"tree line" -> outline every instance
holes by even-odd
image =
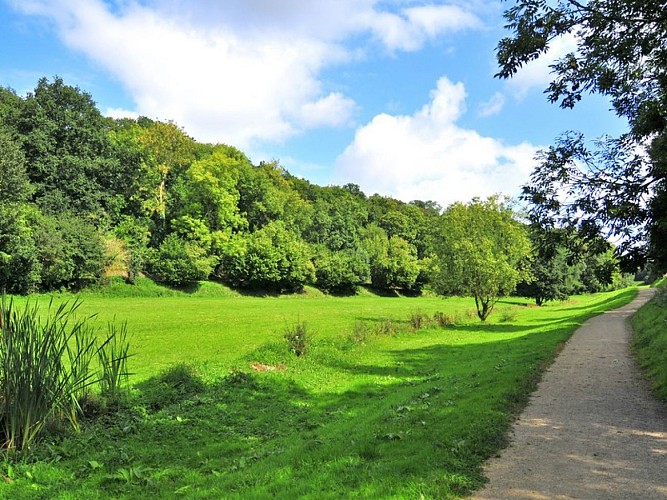
[[[236,288],[276,292],[295,292],[310,284],[330,293],[353,293],[358,285],[417,293],[427,287],[440,293],[475,296],[480,317],[485,320],[498,297],[518,290],[542,303],[575,293],[597,291],[620,283],[619,269],[611,245],[603,239],[584,241],[576,231],[564,229],[557,244],[545,237],[547,229],[521,221],[507,200],[497,197],[442,207],[432,201],[403,202],[376,194],[367,197],[357,185],[319,186],[290,174],[276,161],[253,164],[243,152],[230,145],[197,143],[174,123],[147,119],[113,119],[102,116],[90,95],[58,78],[40,80],[33,92],[21,97],[9,88],[0,88],[0,289],[15,294],[65,289],[76,290],[99,282],[103,276],[117,273],[133,284],[141,272],[174,287],[214,278]]]

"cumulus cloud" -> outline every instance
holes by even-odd
[[[334,92],[314,102],[308,102],[303,105],[298,113],[301,123],[307,127],[328,126],[342,126],[347,124],[350,118],[354,113],[357,107],[356,103],[351,99],[347,98],[340,93]]]
[[[371,11],[360,17],[378,39],[390,50],[399,50],[412,51],[421,48],[428,39],[434,38],[444,32],[458,31],[464,29],[481,27],[481,23],[475,15],[455,5],[426,5],[407,8],[399,13]]]
[[[486,117],[495,115],[501,112],[504,106],[505,102],[505,95],[497,91],[487,102],[481,103],[478,109],[478,115],[482,117]]]
[[[526,182],[532,169],[536,147],[530,144],[506,145],[496,139],[482,136],[476,132],[459,127],[456,122],[465,111],[465,90],[462,83],[453,83],[443,76],[432,92],[430,102],[411,115],[378,114],[369,123],[358,129],[353,142],[336,161],[335,183],[352,182],[360,185],[365,192],[392,196],[405,201],[417,199],[438,201],[443,207],[455,201],[467,201],[476,196],[484,197],[499,193],[513,196],[518,194],[519,186]]]
[[[349,46],[349,41],[370,34],[383,42],[389,50],[414,50],[443,33],[478,26],[474,15],[455,5],[416,5],[413,1],[395,2],[391,11],[380,0],[276,0],[269,2],[258,0],[142,0],[86,0],[14,0],[15,7],[27,14],[42,16],[52,21],[59,35],[66,45],[84,54],[120,82],[133,98],[137,108],[126,111],[176,122],[199,140],[231,143],[245,149],[261,142],[281,142],[312,127],[344,126],[352,122],[357,107],[352,99],[327,87],[321,78],[322,70],[356,57],[359,48]]]

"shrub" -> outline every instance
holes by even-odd
[[[305,355],[309,349],[312,341],[312,335],[307,330],[306,324],[304,322],[300,322],[292,326],[288,326],[284,335],[285,339],[288,343],[290,351],[298,357]]]
[[[272,222],[251,234],[233,237],[223,244],[220,266],[216,272],[220,277],[233,286],[254,290],[285,292],[294,292],[303,290],[304,285],[315,281],[315,271],[311,261],[310,246],[296,234],[286,229],[282,222]]]
[[[439,327],[446,327],[454,325],[456,322],[455,316],[441,312],[435,312],[433,318]]]
[[[424,328],[427,328],[430,324],[430,319],[427,315],[420,311],[418,311],[411,314],[409,321],[410,326],[413,331],[418,331]]]
[[[392,335],[398,332],[398,328],[391,319],[384,319],[376,322],[374,331],[376,335]]]
[[[348,249],[334,252],[322,245],[317,250],[315,261],[316,283],[319,288],[330,293],[352,294],[356,291],[357,285],[367,282],[370,277],[370,268],[366,257],[362,250],[352,250]]]
[[[499,318],[500,322],[512,322],[516,321],[517,317],[518,311],[516,307],[512,307],[502,310],[502,311]]]
[[[35,246],[37,250],[38,259],[41,264],[40,277],[40,289],[45,290],[56,290],[62,288],[78,290],[98,281],[103,274],[105,262],[105,253],[103,241],[95,228],[81,218],[60,213],[58,216],[45,215],[39,216],[34,230]]]
[[[352,332],[349,336],[349,340],[353,343],[358,344],[363,344],[368,341],[373,334],[373,332],[367,323],[362,321],[357,321],[354,325]]]
[[[149,266],[151,271],[159,277],[161,281],[170,285],[178,286],[192,283],[208,278],[214,269],[216,258],[208,255],[205,249],[193,242],[187,241],[172,233],[166,237],[158,249],[149,256]]]

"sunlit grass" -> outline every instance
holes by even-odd
[[[12,482],[0,487],[0,494],[49,498],[163,497],[208,498],[457,498],[484,484],[480,466],[504,444],[507,429],[543,370],[572,331],[589,316],[629,302],[636,291],[625,291],[581,297],[536,308],[523,299],[504,300],[485,324],[475,318],[471,299],[348,297],[201,297],[191,296],[115,298],[88,295],[83,302],[87,312],[99,311],[102,322],[113,316],[125,321],[134,339],[130,370],[136,372],[137,404],[121,413],[116,421],[97,423],[80,435],[66,437],[2,471]],[[286,326],[304,323],[313,337],[306,355],[295,357],[284,337]],[[415,332],[410,319],[417,311],[427,319],[441,311],[457,320],[443,329],[434,320]],[[190,365],[164,373],[164,369],[184,362]],[[266,367],[259,373],[252,366]]]

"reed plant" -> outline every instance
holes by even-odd
[[[81,302],[77,300],[56,305],[50,300],[45,316],[40,315],[39,305],[28,302],[22,307],[15,307],[13,301],[3,296],[0,305],[0,428],[4,434],[2,445],[6,450],[29,448],[50,421],[67,421],[75,431],[79,429],[80,401],[94,385],[104,378],[93,364],[99,353],[122,340],[126,342],[125,329],[121,340],[114,340],[118,332],[111,330],[105,342],[98,346],[97,336],[90,322],[91,316],[80,316],[76,314]],[[127,356],[127,349],[121,351]]]
[[[98,350],[98,356],[100,368],[100,383],[101,395],[107,399],[111,404],[117,404],[121,402],[129,384],[129,373],[127,369],[127,361],[129,357],[129,344],[127,336],[127,323],[123,323],[118,329],[112,321],[108,325],[108,335],[106,340],[100,346]]]

